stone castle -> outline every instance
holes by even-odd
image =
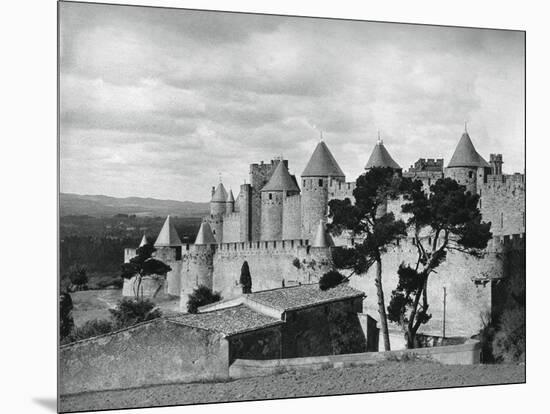
[[[249,183],[241,185],[237,198],[220,183],[211,190],[210,214],[203,219],[194,244],[182,244],[169,215],[155,242],[156,257],[172,267],[162,287],[157,279],[143,280],[142,287],[146,296],[163,289],[165,293],[180,297],[180,310],[185,312],[188,295],[201,284],[221,293],[225,300],[242,295],[239,283],[240,270],[244,261],[248,262],[252,276],[252,291],[257,291],[316,282],[331,266],[331,249],[335,246],[354,244],[354,239],[345,235],[334,240],[325,230],[329,200],[352,198],[356,181],[348,181],[325,142],[319,141],[299,179],[289,172],[288,160],[282,158],[250,165]],[[509,265],[506,252],[510,249],[522,249],[525,230],[525,178],[524,174],[503,175],[501,154],[490,154],[489,163],[477,152],[467,131],[465,129],[446,168],[443,159],[420,159],[406,171],[402,171],[403,176],[420,179],[427,188],[439,178],[451,177],[471,191],[480,195],[479,206],[484,221],[492,223],[491,230],[494,237],[481,260],[452,253],[439,271],[440,275],[431,282],[430,291],[435,332],[439,315],[442,311],[440,304],[441,289],[445,288],[448,314],[447,333],[468,334],[478,328],[470,321],[492,307],[495,282],[505,277]],[[408,237],[383,257],[383,279],[387,296],[397,284],[396,269],[401,262],[412,261],[416,250]],[[365,170],[375,167],[387,167],[402,170],[379,138],[365,166]],[[375,316],[376,308],[374,284],[370,273],[352,277],[350,284],[366,293],[365,307]],[[401,217],[401,200],[387,202],[387,210]],[[123,295],[133,295],[133,281],[125,281]],[[129,248],[124,251],[126,261],[135,255],[135,248]]]

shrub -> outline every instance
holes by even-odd
[[[214,292],[209,288],[203,285],[201,285],[194,290],[188,297],[187,309],[189,313],[197,313],[199,307],[207,305],[221,300],[222,298],[218,292]]]
[[[342,274],[335,270],[332,270],[322,275],[321,279],[320,277],[319,286],[321,290],[326,290],[334,287],[342,283],[346,279]]]
[[[482,363],[494,363],[495,359],[493,353],[493,342],[495,335],[496,331],[496,327],[491,317],[489,312],[484,318],[482,315],[482,327],[478,335],[472,337],[479,340],[481,348],[481,359],[480,357]]]
[[[111,314],[116,329],[119,329],[137,324],[138,323],[154,319],[159,317],[162,315],[160,310],[156,307],[155,303],[148,299],[143,299],[125,298],[118,302],[117,308],[108,310]]]
[[[76,341],[105,334],[111,332],[115,330],[112,322],[106,319],[96,319],[85,322],[82,326],[76,328],[74,332],[71,336],[72,341]]]
[[[299,269],[301,268],[301,264],[299,259],[297,258],[298,257],[294,258],[292,263],[294,267],[297,267],[295,268]]]
[[[510,309],[503,312],[498,325],[498,330],[492,342],[492,349],[494,357],[498,361],[510,363],[511,362],[525,362],[525,308],[521,307],[516,308]]]
[[[60,310],[59,309],[60,321],[60,327],[59,332],[61,341],[70,335],[74,327],[74,323],[73,319],[72,314],[73,305],[71,297],[69,293],[61,293],[59,300],[59,304]]]
[[[87,270],[86,267],[77,264],[70,266],[69,273],[69,278],[72,284],[76,286],[78,290],[85,289],[88,282]]]

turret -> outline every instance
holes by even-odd
[[[466,128],[445,171],[445,176],[454,179],[460,184],[466,186],[466,190],[473,194],[477,192],[478,182],[482,183],[485,177],[490,171],[491,167],[476,150],[466,129]]]
[[[180,288],[180,268],[182,256],[182,243],[177,232],[170,215],[166,219],[164,224],[154,244],[156,249],[155,256],[158,260],[162,261],[171,267],[173,269],[166,274],[165,293],[173,295],[179,294]]]
[[[503,163],[502,158],[502,154],[490,154],[490,158],[491,172],[492,175],[502,175],[502,165]]]
[[[210,216],[209,221],[212,231],[212,232],[218,243],[223,243],[223,216],[226,212],[228,195],[222,183],[220,182],[217,187],[212,194],[212,198],[210,204]]]
[[[226,213],[233,213],[235,210],[235,200],[231,188],[227,197],[226,204]]]
[[[377,142],[366,164],[365,169],[367,171],[374,167],[388,167],[397,170],[401,170],[401,167],[394,160],[388,152],[379,136]]]
[[[210,209],[211,215],[223,215],[226,211],[226,204],[228,195],[222,183],[220,182],[217,187],[213,192],[210,204]]]
[[[320,221],[316,231],[315,236],[312,242],[311,246],[315,248],[325,248],[334,246],[334,243],[331,237],[326,230],[326,226],[324,221]]]
[[[300,190],[295,180],[289,173],[285,162],[279,162],[269,181],[261,190],[261,240],[282,240],[283,218],[283,205],[284,201],[287,197],[299,194]]]
[[[320,220],[326,220],[328,207],[328,185],[333,181],[345,182],[345,176],[326,144],[322,141],[320,141],[313,153],[305,169],[302,174],[302,189],[301,212],[302,238],[311,240]]]

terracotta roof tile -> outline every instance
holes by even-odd
[[[284,311],[306,307],[339,300],[365,296],[364,292],[355,289],[351,287],[346,283],[324,291],[319,288],[319,283],[310,284],[276,289],[256,292],[248,295],[248,299],[271,307],[279,310]]]
[[[283,323],[282,321],[262,314],[254,311],[244,305],[240,305],[232,307],[196,314],[182,314],[178,316],[172,316],[167,318],[168,320],[176,323],[217,332],[227,335],[233,335],[239,333],[258,329]]]

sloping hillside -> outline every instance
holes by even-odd
[[[98,217],[111,216],[118,214],[128,214],[158,216],[172,215],[182,217],[200,217],[209,213],[209,204],[186,201],[165,200],[161,200],[150,198],[130,197],[126,198],[119,198],[101,195],[81,195],[69,193],[60,193],[60,216],[75,215],[86,215]]]

